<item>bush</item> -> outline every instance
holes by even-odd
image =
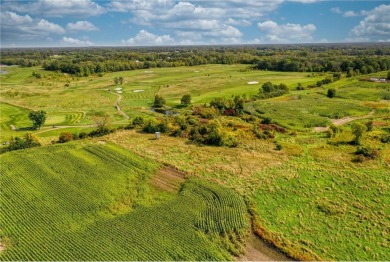
[[[336,96],[336,90],[334,89],[328,89],[327,93],[327,97],[332,98]]]
[[[142,126],[144,124],[144,120],[143,117],[136,117],[132,120],[132,124],[135,126]]]
[[[272,123],[272,119],[268,117],[264,118],[261,122],[263,124],[271,124]]]
[[[166,101],[165,100],[162,96],[158,95],[155,95],[154,103],[153,106],[156,107],[162,107],[164,106]]]
[[[383,135],[382,135],[381,139],[380,139],[382,143],[390,143],[390,134],[385,134]]]
[[[283,146],[280,144],[276,144],[275,150],[279,150],[278,151],[282,150]]]
[[[142,131],[148,133],[152,133],[159,132],[158,124],[156,120],[154,119],[149,119],[149,121],[148,119],[143,127]]]
[[[15,137],[14,139],[12,136],[9,142],[9,145],[0,149],[0,153],[4,153],[10,151],[18,150],[23,149],[34,147],[41,146],[41,145],[38,140],[35,136],[29,133],[26,134],[22,137],[24,138]]]
[[[369,159],[375,159],[379,157],[380,155],[380,154],[379,150],[370,148],[371,147],[360,147],[356,150],[355,155],[361,155]]]
[[[182,98],[181,99],[181,104],[185,106],[186,106],[190,104],[191,104],[191,95],[187,94],[185,96],[184,94]]]
[[[79,139],[83,139],[87,137],[89,135],[85,132],[80,132],[79,135]]]
[[[92,131],[88,134],[88,136],[93,137],[98,137],[103,136],[109,134],[113,132],[114,131],[106,127],[102,127]]]
[[[65,143],[73,140],[74,138],[72,133],[68,132],[63,132],[61,133],[60,133],[58,142],[61,143]]]

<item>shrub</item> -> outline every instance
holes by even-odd
[[[142,126],[144,123],[144,119],[141,117],[136,117],[132,120],[132,124],[135,126]]]
[[[275,149],[275,150],[279,150],[278,151],[282,150],[283,146],[282,145],[277,143]]]
[[[268,117],[264,118],[261,122],[263,124],[271,124],[272,123],[272,119]]]
[[[373,129],[373,121],[370,121],[365,124],[367,128],[367,131],[372,131]]]
[[[362,139],[365,132],[366,132],[367,128],[365,125],[358,123],[356,123],[352,125],[352,132],[355,137],[353,141],[351,141],[358,145],[360,144],[361,140]]]
[[[41,145],[38,140],[35,136],[29,133],[26,134],[22,137],[24,138],[15,137],[14,139],[12,136],[7,147],[4,147],[0,149],[0,153],[4,153],[8,151],[18,150],[23,149],[34,147],[41,146]]]
[[[336,96],[336,90],[334,89],[328,89],[327,93],[327,97],[332,98]]]
[[[80,132],[79,135],[79,139],[83,139],[87,137],[89,135],[85,132]]]
[[[383,135],[382,135],[381,139],[380,139],[382,143],[390,143],[390,134],[385,134]]]
[[[185,106],[186,106],[190,104],[191,104],[191,95],[187,94],[185,96],[184,94],[182,98],[181,99],[181,104]]]
[[[380,155],[380,154],[379,150],[370,148],[371,147],[360,147],[356,150],[355,155],[361,155],[369,159],[375,159],[379,157]]]
[[[143,127],[142,131],[146,132],[147,133],[152,133],[159,132],[158,124],[156,120],[154,119],[149,119],[149,121],[148,119]]]
[[[102,127],[92,131],[87,135],[91,137],[96,137],[103,136],[109,134],[113,132],[114,131],[106,127]]]
[[[72,133],[68,132],[63,132],[61,133],[60,133],[58,142],[61,143],[65,143],[73,140],[74,138]]]
[[[153,105],[155,107],[162,107],[164,106],[166,102],[164,98],[163,97],[159,95],[155,95],[155,97]]]

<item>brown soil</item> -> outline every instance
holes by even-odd
[[[185,174],[182,172],[172,167],[168,166],[163,166],[158,172],[151,180],[151,183],[158,188],[169,192],[178,192],[181,186],[185,181]]]
[[[255,235],[253,233],[249,238],[246,245],[244,255],[243,255],[236,260],[241,261],[293,261],[293,260],[282,254],[278,251],[270,246]]]

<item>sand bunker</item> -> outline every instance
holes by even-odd
[[[197,70],[195,70],[197,71],[192,71],[196,73],[201,72]]]
[[[153,71],[143,71],[146,73],[153,73]]]
[[[135,90],[132,92],[136,93],[140,92],[144,92],[146,90]]]
[[[120,91],[116,91],[118,94],[122,94],[124,92]]]
[[[256,84],[260,83],[256,81],[250,81],[248,82],[246,83],[250,85]]]
[[[119,91],[123,89],[119,87],[114,89],[117,91]]]

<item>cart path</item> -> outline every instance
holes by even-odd
[[[121,109],[119,105],[120,100],[121,102],[122,96],[120,94],[112,92],[113,91],[108,91],[112,94],[114,94],[118,96],[117,100],[116,100],[114,105],[118,112],[120,114],[124,116],[127,121],[130,117],[123,111]]]

